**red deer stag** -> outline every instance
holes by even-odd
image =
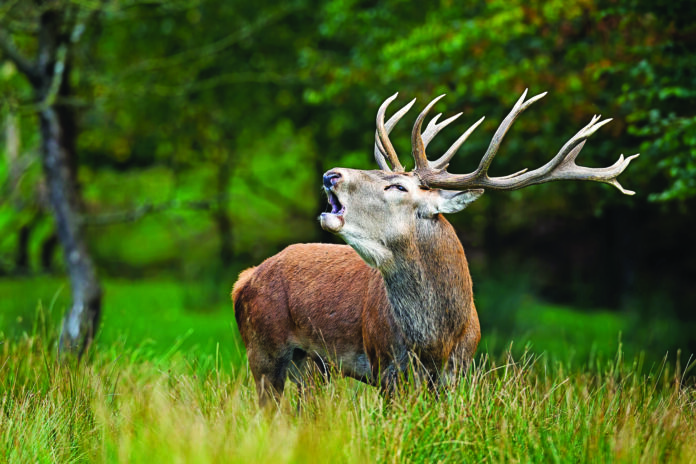
[[[385,111],[397,94],[386,100],[378,110],[374,156],[381,170],[332,169],[323,175],[323,184],[332,211],[321,214],[321,227],[345,240],[350,245],[295,244],[241,274],[232,291],[236,320],[245,346],[261,404],[281,396],[288,373],[299,383],[305,370],[315,364],[322,370],[329,364],[348,376],[389,389],[414,358],[420,370],[436,382],[442,382],[470,363],[480,339],[480,327],[473,299],[472,283],[462,244],[443,214],[461,211],[487,190],[512,190],[555,180],[587,180],[607,183],[630,195],[615,179],[638,154],[624,159],[623,154],[611,168],[589,168],[574,163],[587,138],[608,121],[596,117],[567,142],[553,159],[538,169],[521,171],[504,177],[489,177],[488,170],[502,139],[516,117],[546,93],[525,100],[526,90],[497,130],[476,170],[468,174],[452,174],[445,171],[451,158],[483,118],[466,131],[441,158],[431,162],[426,156],[426,145],[442,129],[462,113],[438,123],[439,114],[432,119],[423,133],[421,127],[427,114],[441,96],[431,101],[416,119],[411,135],[415,170],[406,173],[389,139],[389,132],[414,103],[414,99],[384,123]]]

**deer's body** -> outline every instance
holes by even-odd
[[[482,194],[484,189],[509,190],[556,180],[590,180],[608,183],[628,194],[615,179],[635,156],[620,160],[609,168],[585,168],[574,163],[587,138],[606,122],[596,118],[568,141],[553,159],[539,168],[502,177],[488,177],[488,169],[502,138],[516,117],[544,94],[525,100],[526,91],[499,128],[475,172],[459,175],[446,172],[450,158],[482,119],[461,136],[440,159],[429,161],[424,149],[436,134],[460,115],[438,123],[439,115],[432,119],[423,133],[420,128],[429,110],[440,98],[433,100],[418,117],[412,132],[412,152],[416,166],[412,172],[405,172],[387,135],[414,102],[409,103],[384,123],[385,110],[396,95],[385,101],[378,111],[375,154],[380,170],[333,169],[324,174],[323,183],[332,210],[320,216],[321,227],[343,238],[350,246],[312,244],[293,245],[254,268],[243,271],[232,292],[237,323],[243,339],[261,403],[281,394],[289,371],[299,383],[306,367],[315,365],[325,372],[328,363],[350,376],[389,389],[409,365],[434,383],[446,381],[470,363],[480,339],[480,328],[473,300],[472,283],[463,249],[453,229],[443,214],[461,211]]]
[[[313,361],[323,371],[329,364],[346,375],[371,384],[380,384],[387,389],[409,358],[408,353],[417,352],[420,360],[434,372],[442,369],[452,371],[470,361],[480,338],[478,318],[474,306],[466,260],[458,239],[451,256],[456,276],[463,276],[458,292],[451,280],[439,292],[451,295],[440,302],[448,307],[446,311],[422,311],[423,305],[432,305],[437,285],[431,285],[430,291],[416,295],[407,290],[422,273],[416,272],[396,273],[385,280],[391,284],[388,291],[381,273],[369,265],[348,245],[296,244],[241,274],[233,290],[236,320],[247,350],[251,370],[258,382],[258,390],[279,393],[290,371],[294,380],[299,381],[308,363]],[[392,300],[401,309],[395,312]]]
[[[346,375],[363,380],[370,379],[375,360],[369,360],[362,340],[377,332],[388,333],[392,325],[384,318],[364,328],[362,323],[364,314],[380,314],[380,309],[388,305],[383,282],[378,272],[368,267],[348,245],[298,244],[290,246],[278,254],[269,258],[257,267],[249,269],[241,275],[233,290],[235,315],[254,376],[266,375],[275,389],[281,391],[287,370],[294,364],[300,367],[308,357],[323,366],[322,361],[338,366]]]

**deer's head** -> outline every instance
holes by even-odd
[[[628,195],[635,193],[622,188],[616,178],[636,155],[624,159],[623,154],[613,166],[605,168],[589,168],[576,165],[575,160],[587,138],[611,119],[601,121],[597,116],[566,143],[555,157],[543,166],[531,171],[525,169],[511,175],[500,177],[488,177],[488,169],[506,132],[517,117],[533,103],[543,97],[545,93],[525,100],[526,90],[497,130],[477,169],[470,174],[451,174],[446,171],[449,162],[460,146],[483,120],[476,121],[437,161],[428,160],[425,151],[428,144],[439,131],[459,117],[461,113],[438,123],[440,113],[434,117],[422,133],[421,127],[429,111],[442,96],[431,101],[417,118],[412,131],[412,152],[415,162],[414,170],[406,173],[389,139],[389,133],[413,104],[413,100],[396,113],[385,123],[384,118],[388,105],[396,98],[396,94],[385,101],[378,111],[374,154],[380,170],[332,169],[324,174],[323,183],[332,210],[320,216],[321,227],[340,236],[358,252],[368,264],[381,268],[384,263],[390,262],[393,253],[418,240],[437,240],[437,227],[442,223],[441,213],[454,213],[462,210],[481,195],[485,189],[498,190],[513,190],[536,184],[558,180],[588,180],[609,183]]]
[[[328,171],[324,176],[324,187],[332,210],[321,215],[320,221],[324,229],[340,236],[358,252],[368,264],[377,267],[391,261],[391,255],[395,249],[404,250],[414,240],[435,238],[440,214],[459,212],[483,193],[482,189],[459,191],[428,188],[414,173],[373,170],[369,171],[339,168]]]

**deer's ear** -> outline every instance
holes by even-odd
[[[444,190],[440,190],[435,213],[441,213],[445,214],[450,213],[455,213],[463,210],[471,203],[479,198],[483,194],[484,190],[482,189],[474,189],[472,190],[458,191]]]

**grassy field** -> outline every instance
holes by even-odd
[[[377,390],[347,379],[339,379],[301,400],[292,387],[277,410],[258,412],[255,392],[234,327],[231,307],[222,299],[200,308],[195,302],[205,301],[206,288],[186,289],[176,283],[108,281],[103,329],[86,362],[77,365],[56,361],[55,344],[58,320],[68,297],[59,279],[31,279],[23,281],[0,281],[2,343],[0,347],[0,454],[9,462],[480,462],[692,462],[696,453],[696,390],[688,376],[690,368],[674,361],[654,362],[645,355],[623,358],[617,333],[630,328],[631,321],[603,311],[582,312],[520,298],[518,311],[509,315],[518,331],[509,353],[510,334],[497,333],[484,337],[476,364],[461,384],[437,397],[413,384],[390,400],[381,396]]]
[[[245,361],[243,346],[238,336],[231,303],[228,296],[231,287],[194,284],[190,285],[173,281],[149,280],[140,281],[108,280],[103,287],[105,295],[102,321],[96,342],[95,351],[103,351],[118,347],[128,351],[130,356],[140,359],[164,361],[174,353],[184,353],[190,358],[217,352],[221,359],[221,365],[226,369],[242,365]],[[69,302],[70,292],[68,283],[61,278],[36,277],[23,279],[0,280],[0,338],[15,339],[35,331],[37,323],[43,324],[48,331],[57,331],[62,316]]]

